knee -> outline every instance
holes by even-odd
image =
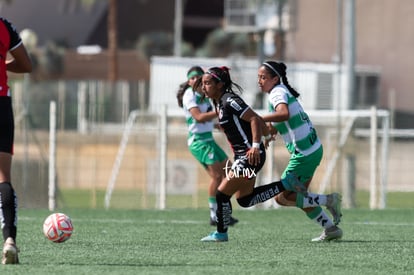
[[[218,174],[214,174],[211,178],[213,184],[216,184],[214,185],[219,186],[222,180],[222,175]]]
[[[250,207],[251,205],[251,198],[249,196],[245,196],[245,197],[238,198],[237,201],[240,206],[244,208]]]

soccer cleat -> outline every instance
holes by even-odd
[[[19,263],[18,256],[18,249],[14,241],[10,236],[5,242],[3,247],[2,264],[17,264]]]
[[[337,225],[340,223],[342,215],[341,208],[341,204],[342,198],[340,194],[338,193],[333,193],[328,195],[327,196],[327,202],[326,206],[328,211],[332,214],[334,224]]]
[[[307,189],[304,184],[300,182],[298,178],[292,173],[287,173],[285,179],[284,177],[281,181],[286,190],[293,191],[303,194],[306,198],[307,196]]]
[[[331,228],[325,229],[319,237],[315,238],[312,239],[312,242],[328,242],[334,240],[340,240],[343,234],[342,230],[338,227],[336,226],[332,226]]]
[[[220,233],[216,231],[214,231],[207,236],[201,239],[202,242],[227,242],[228,240],[228,234],[226,233]]]
[[[232,226],[239,222],[239,220],[233,217],[230,217],[230,222],[229,226]],[[216,226],[217,224],[216,220],[215,220],[211,218],[210,219],[210,225],[212,226]]]

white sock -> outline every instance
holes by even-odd
[[[335,226],[334,225],[330,217],[326,214],[324,210],[322,208],[322,211],[314,218],[312,220],[319,225],[324,228],[327,229],[333,226]]]
[[[324,205],[326,205],[327,201],[327,195],[318,194],[312,193],[308,193],[308,197],[304,197],[303,200],[303,208],[319,206]]]
[[[216,220],[217,203],[214,198],[214,203],[213,200],[209,200],[210,217],[212,220]]]

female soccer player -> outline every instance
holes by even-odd
[[[13,150],[14,134],[14,122],[12,106],[11,95],[7,80],[7,71],[18,73],[32,72],[32,63],[19,35],[13,25],[4,18],[0,18],[0,55],[1,59],[0,64],[0,219],[4,243],[2,254],[2,264],[18,264],[18,251],[15,245],[17,229],[17,198],[11,183],[11,167]],[[12,59],[7,60],[7,53],[11,53]]]
[[[260,89],[264,92],[269,94],[269,106],[271,113],[263,117],[264,121],[269,122],[274,126],[270,128],[274,135],[278,133],[282,136],[288,150],[291,155],[289,163],[282,176],[282,180],[289,173],[294,173],[303,184],[308,188],[310,184],[315,171],[320,163],[323,153],[323,148],[311,121],[298,101],[299,94],[295,89],[291,87],[286,76],[286,64],[272,61],[267,61],[260,66],[258,72],[258,82]],[[326,195],[307,193],[307,198],[299,193],[284,191],[276,196],[276,200],[278,204],[286,206],[295,206],[303,210],[309,218],[325,229],[319,237],[312,239],[313,242],[328,241],[342,238],[342,230],[336,225],[340,223],[341,215],[341,196],[337,193]],[[326,206],[333,216],[333,222],[321,207],[322,205]]]
[[[220,184],[216,193],[217,209],[217,230],[200,240],[204,242],[221,242],[228,241],[228,227],[231,220],[232,206],[230,200],[233,194],[236,194],[236,199],[240,206],[245,207],[249,207],[272,198],[283,190],[293,190],[304,191],[304,186],[293,177],[287,177],[282,181],[273,182],[269,184],[257,187],[254,187],[257,174],[264,165],[266,154],[265,150],[271,137],[267,128],[262,118],[253,111],[233,89],[234,87],[241,91],[241,87],[232,81],[229,73],[229,69],[225,67],[212,67],[202,76],[202,88],[207,97],[211,98],[215,104],[220,126],[223,130],[232,148],[234,155],[234,162],[229,171],[226,171],[226,176]],[[266,137],[264,143],[262,141],[262,134]]]
[[[226,153],[220,147],[213,138],[214,120],[218,116],[213,109],[209,99],[205,97],[203,93],[194,89],[194,85],[201,77],[204,73],[203,69],[198,66],[192,66],[187,73],[187,81],[180,85],[177,95],[178,105],[184,109],[185,113],[186,121],[188,128],[188,139],[187,141],[189,149],[192,154],[201,164],[205,169],[210,177],[210,182],[208,190],[208,202],[210,210],[210,225],[216,226],[216,216],[217,204],[215,194],[220,183],[225,176],[225,166],[228,160]],[[234,225],[238,220],[230,216],[230,225]]]

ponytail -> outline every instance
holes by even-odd
[[[176,95],[178,105],[181,109],[183,106],[183,98],[185,91],[191,86],[186,82],[184,82],[179,85],[179,88]]]

